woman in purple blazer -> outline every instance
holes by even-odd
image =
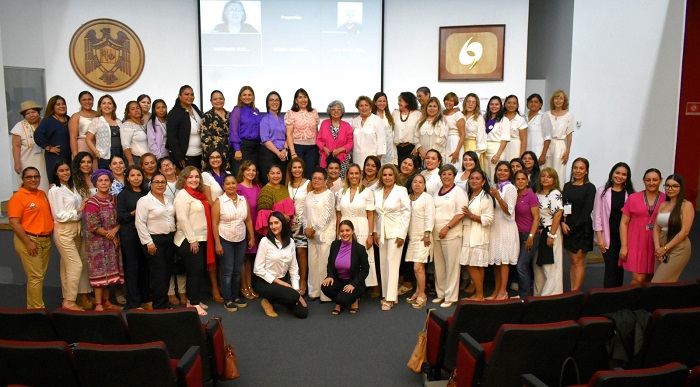
[[[342,120],[345,110],[343,103],[338,100],[334,100],[327,106],[327,113],[330,118],[325,120],[320,124],[320,128],[316,140],[316,144],[319,150],[320,157],[320,161],[319,165],[323,168],[327,167],[327,158],[332,156],[340,160],[341,164],[341,168],[340,179],[344,178],[350,160],[349,156],[353,147],[353,131],[352,127],[349,123]]]
[[[619,162],[612,167],[605,185],[597,189],[594,204],[594,224],[595,240],[597,245],[603,254],[605,264],[604,283],[605,288],[621,286],[623,282],[624,270],[618,263],[621,245],[620,236],[620,224],[622,217],[622,208],[627,199],[628,195],[635,192],[632,184],[630,167],[625,162]]]

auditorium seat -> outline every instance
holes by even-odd
[[[467,333],[460,334],[457,364],[457,386],[462,387],[478,386],[487,387],[514,386],[519,385],[522,374],[531,373],[546,383],[558,384],[562,365],[567,358],[571,356],[579,336],[580,328],[573,320],[553,323],[541,324],[502,324],[492,343],[480,344]]]
[[[670,283],[647,283],[643,285],[642,299],[642,303],[641,307],[651,313],[658,309],[671,309],[695,307],[700,306],[700,284],[694,280]]]
[[[78,386],[78,382],[69,347],[65,342],[57,341],[46,341],[40,342],[5,340],[0,340],[0,386],[15,385],[22,385],[35,387],[54,386],[63,386],[67,387]]]
[[[127,386],[131,387],[178,386],[202,386],[201,367],[201,360],[199,356],[199,347],[194,346],[189,348],[177,362],[171,361],[166,345],[162,342],[152,343],[117,345],[106,345],[87,343],[78,343],[73,350],[75,365],[80,383],[84,386],[117,387]]]
[[[608,339],[613,335],[615,327],[613,321],[607,318],[601,317],[588,317],[577,320],[581,330],[572,356],[576,362],[581,380],[588,380],[596,371],[609,369],[609,355],[606,346]]]
[[[534,324],[554,322],[569,320],[577,320],[584,304],[585,296],[581,291],[573,291],[556,295],[544,296],[532,296],[526,297],[520,323],[527,324]]]
[[[636,284],[613,288],[591,288],[586,293],[586,298],[581,313],[580,317],[588,317],[601,316],[608,313],[612,313],[624,309],[634,310],[639,308],[642,294],[642,287]]]
[[[689,374],[687,367],[677,362],[673,362],[659,367],[629,370],[608,370],[596,372],[590,379],[587,384],[582,384],[578,386],[599,387],[678,387],[684,386]],[[522,376],[522,385],[526,387],[546,387],[555,385],[548,385],[532,374],[526,374]]]
[[[0,339],[7,340],[32,341],[57,341],[58,339],[51,323],[49,309],[31,309],[9,308],[0,308]]]
[[[432,312],[428,323],[427,338],[427,361],[433,369],[432,378],[438,380],[442,369],[452,372],[456,367],[457,348],[459,341],[459,334],[466,332],[475,340],[480,343],[493,341],[500,326],[505,323],[519,323],[524,303],[518,299],[495,301],[480,301],[460,300],[452,316],[447,316],[439,311]]]
[[[59,339],[68,343],[74,343],[83,342],[99,344],[129,344],[127,327],[121,312],[115,311],[74,311],[63,309],[57,309],[51,315],[51,320],[54,328]]]
[[[202,380],[206,382],[212,380],[212,369],[210,352],[206,337],[205,330],[195,308],[181,308],[180,309],[158,310],[130,310],[126,315],[131,343],[147,343],[157,341],[164,342],[172,359],[181,359],[190,348],[195,346],[200,348],[200,352],[202,371]]]
[[[633,360],[633,368],[640,368],[657,367],[672,362],[679,362],[691,369],[700,363],[700,306],[695,308],[673,309],[658,309],[652,314],[644,334],[644,341],[640,351]]]

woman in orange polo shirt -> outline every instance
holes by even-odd
[[[51,245],[51,235],[53,228],[53,221],[48,200],[45,193],[38,189],[41,178],[39,171],[33,167],[27,167],[22,172],[22,184],[18,191],[10,198],[8,209],[9,224],[13,229],[15,234],[14,241],[15,250],[21,259],[27,279],[27,309],[45,308],[43,300],[43,284],[48,265]]]

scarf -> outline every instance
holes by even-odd
[[[216,268],[215,250],[212,221],[210,207],[208,202],[204,193],[197,191],[185,185],[185,189],[189,195],[201,202],[204,208],[206,218],[207,226],[206,257],[207,267],[207,271],[210,271]]]
[[[494,118],[495,119],[490,119],[486,120],[485,124],[486,128],[486,132],[487,134],[491,132],[494,128],[496,123],[496,119]]]
[[[220,175],[216,174],[212,169],[210,172],[212,176],[222,189],[223,189],[223,182],[226,175],[224,171],[220,171],[222,172]]]
[[[504,187],[510,184],[511,184],[511,182],[507,180],[506,181],[498,183],[499,188],[499,192],[503,192]]]

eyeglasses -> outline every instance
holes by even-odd
[[[166,181],[153,181],[152,180],[151,185],[165,185],[166,183]]]
[[[26,175],[28,176],[24,176],[23,178],[29,180],[34,179],[38,180],[40,179],[40,175]]]
[[[219,156],[210,156],[209,159],[220,159],[223,157]]]
[[[666,184],[664,186],[666,190],[675,190],[680,188],[680,185],[672,185]]]

